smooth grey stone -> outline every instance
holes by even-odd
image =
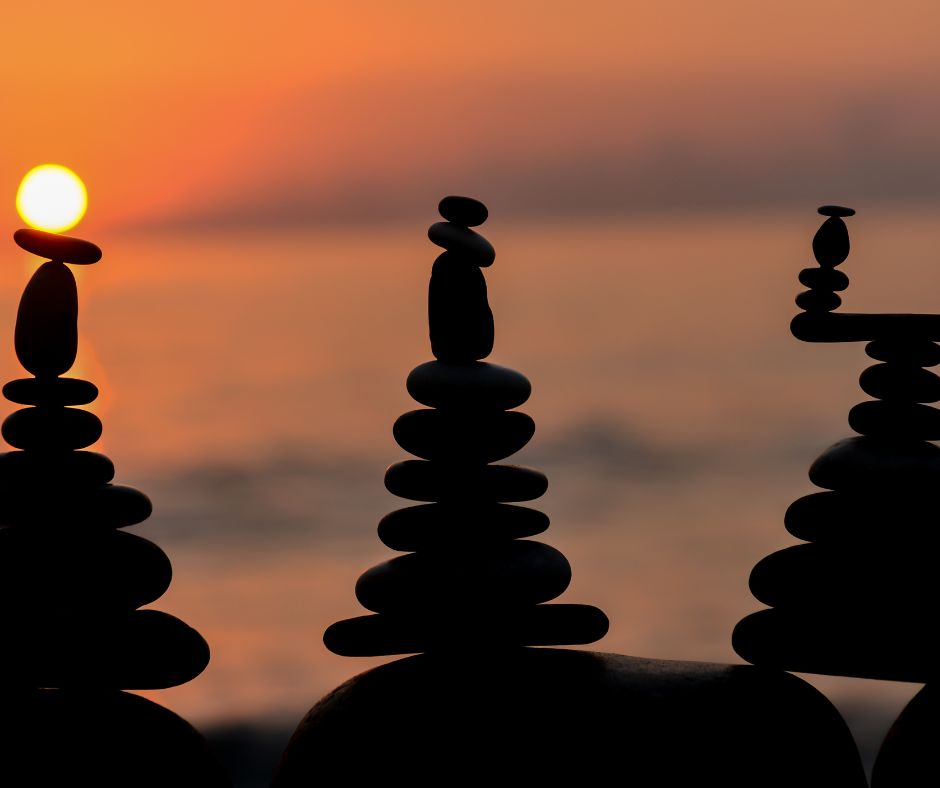
[[[382,542],[392,549],[409,552],[414,551],[473,546],[535,535],[546,531],[550,522],[548,516],[536,509],[504,504],[491,504],[475,506],[461,502],[455,505],[441,504],[425,504],[396,510],[383,517],[378,526],[378,535]]]
[[[866,344],[865,353],[878,360],[900,364],[908,364],[919,367],[928,367],[940,364],[940,346],[933,342],[924,340],[916,341],[893,342],[885,340],[877,340]]]
[[[209,647],[197,631],[171,615],[151,609],[123,613],[105,614],[88,608],[82,615],[72,614],[41,619],[14,619],[6,621],[4,632],[7,643],[16,643],[16,648],[0,648],[0,675],[15,676],[21,685],[35,687],[81,689],[163,689],[185,683],[199,675],[209,663]]]
[[[492,352],[494,340],[494,324],[492,312],[488,303],[485,277],[479,268],[455,257],[452,252],[445,252],[437,258],[433,266],[428,291],[429,336],[433,355],[441,361],[452,363],[471,362],[485,358]]]
[[[84,451],[43,452],[21,451],[0,453],[0,489],[15,494],[25,488],[66,489],[74,487],[97,487],[108,483],[113,479],[115,470],[112,461],[103,454]]]
[[[910,490],[921,485],[934,485],[940,482],[940,448],[925,441],[888,441],[867,436],[844,439],[829,448],[811,465],[808,478],[817,486],[829,489],[895,489]]]
[[[912,550],[923,550],[940,541],[940,533],[935,526],[933,487],[929,486],[917,493],[880,494],[876,491],[867,489],[819,492],[799,498],[789,505],[785,515],[785,527],[791,534],[802,540],[831,544],[837,546],[882,544],[885,548],[894,545]]]
[[[343,656],[373,656],[430,652],[446,652],[467,647],[484,647],[492,652],[523,646],[580,645],[597,641],[607,633],[609,625],[606,615],[596,607],[576,604],[544,604],[515,609],[471,611],[463,610],[453,614],[444,611],[418,616],[368,615],[336,622],[324,632],[324,642],[329,650]]]
[[[108,484],[99,487],[73,490],[68,496],[49,496],[28,488],[20,494],[9,493],[0,504],[0,526],[24,526],[48,529],[72,530],[121,528],[143,522],[152,514],[152,504],[145,494],[131,487]]]
[[[434,244],[452,252],[464,261],[480,267],[487,267],[493,264],[495,257],[495,250],[487,239],[470,229],[448,222],[437,222],[429,228],[428,237]]]
[[[400,416],[393,426],[393,434],[398,444],[405,450],[424,459],[435,461],[480,464],[504,459],[522,449],[531,439],[535,430],[535,423],[527,414],[514,411],[459,412],[451,410],[426,409],[411,411]]]
[[[832,292],[845,290],[849,284],[849,279],[846,274],[836,269],[816,267],[800,270],[799,277],[799,282],[811,289]]]
[[[868,401],[856,405],[849,411],[848,422],[852,429],[864,435],[891,439],[940,440],[940,410],[923,404],[900,402]]]
[[[356,583],[356,597],[365,608],[374,612],[405,615],[419,611],[460,610],[472,608],[499,609],[503,607],[520,607],[550,601],[564,592],[571,580],[571,568],[565,556],[554,548],[538,542],[516,540],[487,546],[479,551],[466,548],[430,553],[414,553],[393,558],[366,571]]]
[[[7,382],[2,389],[3,396],[10,401],[21,404],[44,406],[60,406],[89,404],[98,397],[98,388],[92,383],[84,380],[72,378],[26,378]]]
[[[842,302],[840,297],[834,293],[820,290],[809,290],[799,293],[796,297],[795,302],[797,306],[806,311],[831,311],[840,306]]]
[[[102,431],[102,423],[95,414],[81,409],[46,406],[24,408],[14,412],[5,419],[0,428],[4,439],[11,445],[18,449],[44,451],[60,451],[82,449],[94,443],[100,438]]]
[[[488,217],[488,211],[485,205],[481,202],[472,198],[460,196],[447,196],[440,201],[438,208],[440,215],[446,220],[461,226],[470,227],[482,225]]]
[[[561,649],[482,650],[468,647],[393,661],[355,677],[324,697],[301,722],[274,777],[273,788],[308,788],[315,785],[404,785],[437,786],[447,782],[482,786],[504,782],[528,786],[694,786],[707,783],[729,788],[866,788],[866,779],[853,738],[838,712],[823,695],[797,676],[745,666],[671,661]]]
[[[39,267],[27,284],[20,299],[15,328],[15,350],[20,363],[31,373],[39,377],[55,377],[68,371],[74,363],[77,351],[77,326],[78,304],[77,288],[72,272],[62,262],[48,262]]]
[[[940,340],[940,314],[904,314],[834,313],[813,312],[796,314],[790,322],[791,333],[798,339],[808,342],[851,342],[881,340],[900,342],[931,340]]]
[[[99,261],[102,255],[101,249],[92,243],[81,239],[33,229],[20,229],[14,232],[14,241],[23,249],[33,254],[43,257],[47,257],[51,260],[83,265],[93,264]]]
[[[844,261],[848,256],[850,249],[849,235],[845,223],[838,216],[831,216],[819,228],[813,239],[812,245],[814,255],[820,266],[828,268],[836,267]]]
[[[531,384],[523,374],[507,367],[481,362],[461,364],[454,364],[432,361],[420,365],[412,370],[407,379],[406,386],[409,393],[416,401],[430,407],[444,409],[506,410],[525,404],[531,393]]]
[[[900,364],[884,363],[869,367],[862,372],[859,379],[860,386],[868,394],[878,399],[902,402],[934,402],[940,400],[940,377],[925,369]]]
[[[833,205],[825,205],[818,208],[818,213],[824,216],[831,217],[851,217],[857,212],[853,209],[841,206]]]
[[[86,609],[132,610],[157,600],[169,587],[172,576],[171,564],[165,553],[154,543],[135,535],[116,530],[94,533],[81,532],[65,535],[21,528],[0,529],[0,611],[13,606],[22,610],[36,610],[39,615],[51,609],[61,613]]]
[[[916,611],[912,617],[905,617],[903,609],[876,616],[863,607],[820,608],[816,604],[803,608],[764,610],[747,616],[738,623],[733,633],[732,642],[735,651],[747,661],[763,667],[805,673],[924,683],[936,678],[940,665],[940,647],[933,628],[926,623],[924,611]]]
[[[422,501],[512,502],[532,500],[544,494],[549,484],[545,475],[532,469],[506,465],[487,465],[476,467],[454,466],[418,460],[407,460],[391,465],[385,474],[385,486],[392,494],[408,499]]]
[[[935,684],[926,686],[919,691],[903,710],[890,729],[880,749],[872,770],[871,788],[919,788],[923,786],[940,784],[940,761],[938,761],[936,748],[937,732],[940,728],[940,707],[937,700],[937,688]]]

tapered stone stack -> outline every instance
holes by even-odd
[[[103,423],[92,412],[76,407],[94,401],[99,393],[94,383],[64,376],[76,358],[78,300],[75,278],[66,264],[89,265],[101,259],[100,249],[87,241],[31,230],[18,230],[14,239],[24,250],[49,259],[38,268],[23,293],[16,321],[15,348],[20,362],[33,377],[10,381],[2,388],[6,399],[24,406],[7,417],[2,426],[3,439],[17,450],[0,455],[0,615],[6,644],[0,652],[0,732],[4,750],[0,774],[9,779],[15,763],[27,764],[22,784],[50,784],[60,767],[75,777],[90,769],[100,786],[123,773],[126,784],[152,785],[154,779],[172,780],[179,784],[222,784],[200,737],[187,723],[160,706],[117,690],[166,688],[191,680],[207,666],[210,651],[200,635],[177,618],[159,611],[138,609],[157,600],[168,588],[171,578],[170,560],[156,544],[123,530],[148,518],[152,504],[142,492],[112,483],[114,465],[105,455],[84,450],[100,438]],[[126,772],[127,762],[138,759],[137,774]],[[38,750],[48,757],[29,759]]]
[[[536,428],[530,416],[514,410],[529,398],[531,383],[517,371],[481,361],[493,351],[494,329],[482,268],[492,265],[496,254],[487,240],[472,229],[487,220],[487,208],[474,199],[448,196],[439,205],[444,221],[430,226],[429,240],[446,250],[433,263],[428,304],[431,348],[436,360],[415,367],[406,383],[414,400],[429,407],[408,412],[398,419],[392,432],[401,447],[422,459],[399,462],[388,469],[384,483],[391,493],[410,500],[432,502],[395,511],[381,521],[378,535],[387,546],[410,553],[369,569],[357,582],[356,595],[362,605],[377,614],[339,622],[328,629],[324,638],[329,649],[347,656],[410,653],[462,647],[471,642],[483,647],[592,643],[604,635],[609,624],[601,610],[587,605],[544,604],[566,591],[572,573],[565,556],[546,544],[526,539],[547,529],[549,519],[539,511],[512,503],[536,499],[547,490],[547,477],[532,469],[497,463],[526,446]]]
[[[809,543],[786,548],[763,559],[753,568],[749,583],[754,596],[772,608],[748,616],[739,623],[733,637],[736,652],[752,663],[800,672],[917,682],[932,680],[940,669],[940,658],[935,621],[939,597],[936,577],[938,536],[934,521],[940,478],[940,449],[930,441],[940,439],[940,411],[928,404],[940,400],[940,378],[926,368],[940,364],[940,315],[831,314],[840,301],[833,291],[845,289],[849,279],[834,268],[849,256],[849,237],[842,217],[854,214],[853,210],[825,205],[819,212],[829,216],[815,236],[812,247],[820,267],[800,272],[800,281],[813,289],[796,297],[805,312],[792,320],[793,335],[810,342],[869,341],[864,351],[878,363],[861,372],[860,387],[873,398],[858,404],[849,411],[848,423],[859,436],[841,440],[822,453],[809,469],[809,479],[822,490],[798,499],[786,510],[785,526],[792,535]],[[880,770],[884,785],[929,784],[888,779],[882,763]],[[926,702],[914,705],[923,715]]]

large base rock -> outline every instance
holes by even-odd
[[[828,701],[810,685],[789,674],[746,666],[652,660],[618,655],[553,649],[517,649],[491,653],[423,654],[387,664],[351,679],[320,701],[301,722],[286,751],[273,785],[277,788],[296,788],[323,785],[412,784],[501,784],[516,778],[527,784],[593,784],[654,785],[787,786],[864,787],[866,782],[855,744],[842,719]]]

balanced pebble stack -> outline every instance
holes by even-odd
[[[488,219],[487,207],[474,199],[449,196],[438,207],[445,221],[431,225],[429,239],[445,250],[433,264],[428,303],[431,348],[436,360],[417,366],[407,378],[407,390],[424,408],[403,414],[392,429],[399,446],[419,458],[393,464],[386,473],[385,487],[396,496],[424,503],[392,512],[379,523],[379,538],[390,548],[409,553],[375,566],[360,577],[355,590],[360,603],[375,614],[333,623],[323,636],[328,649],[345,656],[388,655],[476,647],[578,644],[594,642],[605,635],[609,623],[601,610],[588,605],[544,604],[564,593],[572,576],[567,559],[553,547],[526,538],[545,531],[550,521],[541,511],[514,504],[539,498],[547,489],[547,478],[536,470],[497,463],[525,447],[536,429],[530,416],[514,410],[528,399],[532,386],[520,372],[482,361],[493,351],[494,332],[483,269],[495,262],[494,248],[474,229]]]

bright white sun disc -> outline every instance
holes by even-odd
[[[16,203],[17,211],[26,223],[36,229],[51,232],[62,232],[75,226],[84,215],[87,207],[87,191],[81,179],[69,168],[55,164],[44,164],[31,169],[24,177],[17,192]]]

